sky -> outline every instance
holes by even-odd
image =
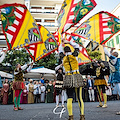
[[[97,13],[101,11],[106,11],[111,13],[111,12],[120,2],[120,0],[95,0],[95,1],[97,4],[95,8],[87,15],[86,16],[81,22],[81,23],[90,17]]]

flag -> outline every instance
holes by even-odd
[[[57,50],[58,46],[57,40],[55,38],[52,33],[49,32],[46,28],[41,25],[37,25],[39,26],[39,30],[41,35],[42,41],[42,43],[37,43],[26,46],[25,47],[30,54],[30,55],[34,61],[36,61],[50,54],[56,50]]]
[[[64,2],[63,3],[57,19],[59,28],[59,31],[62,33],[66,31],[70,28],[76,24],[86,15],[96,6],[96,2],[93,0],[64,0]]]
[[[42,42],[40,32],[38,27],[30,12],[28,10],[26,6],[21,4],[14,3],[12,4],[5,4],[0,6],[1,12],[2,28],[4,35],[5,35],[9,51],[10,49],[14,49],[26,46],[27,45],[36,43],[41,42]]]
[[[120,31],[120,19],[108,12],[102,11],[94,15],[90,18],[84,22],[71,34],[76,35],[77,35],[84,38],[89,40],[91,41],[95,41],[95,42],[100,44],[104,44],[115,34]]]

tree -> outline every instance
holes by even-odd
[[[1,66],[2,67],[1,69],[7,68],[8,72],[9,71],[13,71],[15,69],[15,65],[18,63],[22,65],[29,63],[33,60],[32,59],[29,54],[29,52],[28,54],[25,48],[23,48],[19,50],[12,50],[8,51],[4,60],[2,64],[6,64]],[[57,64],[57,59],[55,57],[55,53],[53,53],[35,62],[34,68],[35,67],[43,66],[47,68],[52,69],[54,70],[55,68],[56,62]],[[7,67],[7,63],[8,64],[11,66],[8,68]]]
[[[100,60],[101,58],[102,53],[101,52],[96,50],[97,51],[92,51],[89,49],[87,49],[87,51],[89,55],[92,60],[95,59]]]
[[[56,62],[57,64],[57,59],[55,57],[55,53],[53,53],[35,62],[36,66],[43,66],[47,68],[52,69],[54,70],[55,68]]]
[[[7,65],[8,63],[11,67],[11,70],[14,70],[15,69],[15,65],[18,63],[22,65],[23,65],[30,62],[32,60],[29,54],[29,52],[28,54],[25,48],[23,48],[19,50],[10,50],[8,51],[4,60],[3,63]]]

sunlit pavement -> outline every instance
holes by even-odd
[[[59,118],[59,115],[57,115],[53,114],[53,110],[55,107],[55,103],[41,103],[37,104],[22,104],[21,107],[25,110],[14,111],[13,109],[13,105],[0,105],[0,120],[66,120],[68,119],[68,115],[67,110],[62,116],[62,118]],[[108,101],[108,107],[106,108],[96,108],[96,107],[98,104],[98,102],[85,102],[85,120],[120,120],[120,115],[116,115],[116,112],[119,111],[120,111],[120,101]],[[78,105],[77,103],[73,103],[73,108],[74,120],[78,120],[80,119],[79,114],[79,110]],[[66,107],[66,102],[65,105]]]

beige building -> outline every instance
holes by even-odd
[[[54,32],[57,30],[58,26],[57,21],[57,17],[60,10],[61,6],[63,2],[63,0],[0,0],[0,5],[6,4],[15,3],[25,4],[31,13],[35,20],[36,20],[37,24],[40,24],[46,27],[49,31],[53,33]],[[4,47],[7,47],[6,41],[4,36],[2,32],[1,18],[0,21],[0,49]]]

